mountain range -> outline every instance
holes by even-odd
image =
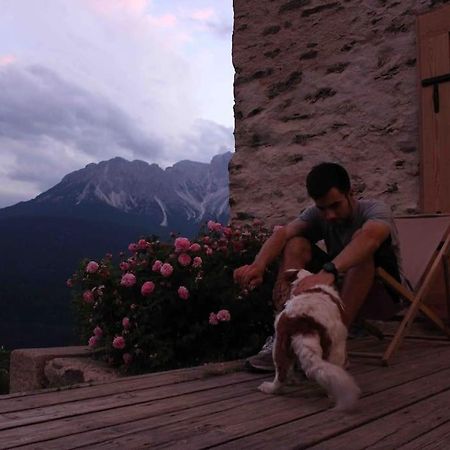
[[[4,318],[0,331],[0,344],[10,349],[16,348],[65,345],[78,343],[73,331],[74,326],[70,295],[65,282],[83,258],[99,258],[108,252],[117,253],[127,248],[128,244],[143,236],[156,235],[162,240],[169,240],[171,231],[189,238],[195,236],[205,222],[211,219],[226,224],[229,218],[228,164],[232,156],[230,152],[214,156],[209,164],[185,160],[163,170],[159,165],[136,160],[131,162],[119,157],[87,166],[64,177],[60,183],[33,199],[0,210],[0,246],[3,255],[0,259],[0,309]]]

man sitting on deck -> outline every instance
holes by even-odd
[[[265,270],[278,256],[282,256],[279,270],[273,293],[275,311],[280,311],[289,297],[290,284],[285,275],[285,270],[306,268],[314,274],[304,279],[297,288],[297,293],[319,284],[337,285],[344,305],[343,321],[348,328],[353,323],[358,314],[378,319],[386,319],[396,312],[395,297],[386,290],[383,285],[375,280],[375,267],[382,267],[396,279],[400,281],[399,260],[399,245],[398,236],[390,208],[382,202],[374,200],[358,200],[354,198],[348,173],[341,165],[333,163],[321,163],[313,168],[308,174],[306,182],[307,192],[316,204],[302,212],[298,218],[276,230],[264,244],[252,264],[240,267],[234,271],[234,280],[243,287],[252,289],[262,283]],[[251,369],[274,371],[272,356],[272,338],[270,337],[261,351],[247,360],[247,364]],[[327,254],[315,244],[322,240],[326,243]]]

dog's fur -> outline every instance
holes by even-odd
[[[336,404],[336,409],[346,411],[354,409],[360,394],[360,390],[354,380],[343,368],[346,362],[346,348],[347,330],[342,321],[341,314],[343,307],[338,293],[333,287],[325,285],[318,285],[297,295],[292,295],[293,291],[300,281],[311,273],[305,270],[291,271],[295,279],[291,286],[291,298],[286,302],[285,309],[275,318],[275,340],[273,350],[273,356],[276,369],[276,374],[273,382],[264,382],[258,387],[262,392],[274,394],[282,392],[291,375],[296,357],[307,377],[314,380],[325,389]]]

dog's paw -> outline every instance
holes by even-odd
[[[272,382],[263,382],[263,383],[259,385],[258,389],[262,392],[266,393],[267,394],[276,394],[278,391],[277,386]]]

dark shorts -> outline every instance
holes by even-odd
[[[400,308],[398,294],[383,283],[378,279],[376,279],[358,316],[362,318],[368,318],[376,320],[385,320],[393,316]],[[375,267],[381,267],[398,281],[401,281],[397,259],[392,249],[389,245],[382,245],[374,256]],[[312,257],[310,262],[305,268],[311,272],[316,273],[320,271],[324,263],[331,261],[333,257],[314,244],[312,244]],[[338,289],[342,286],[344,275],[337,282]]]

